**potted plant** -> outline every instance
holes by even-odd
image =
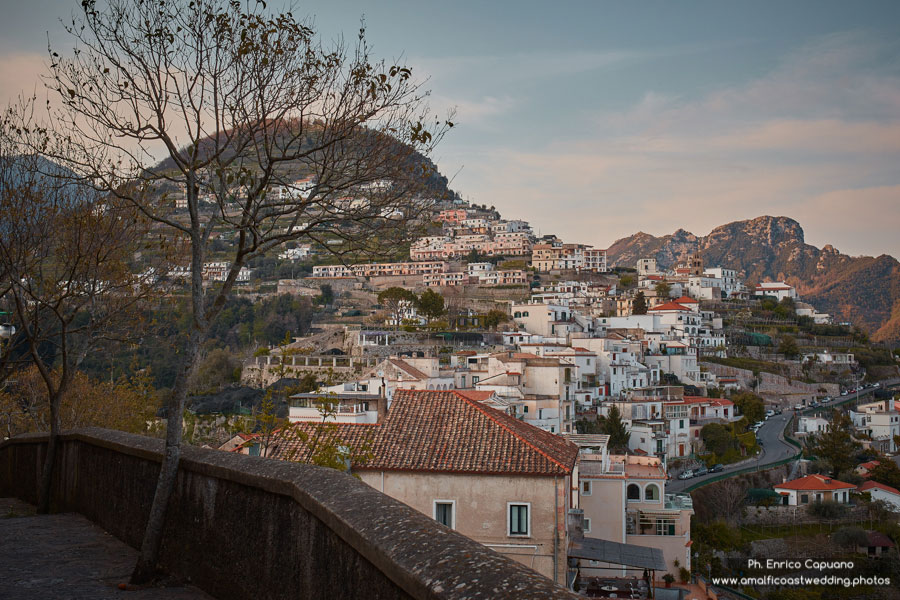
[[[670,588],[672,584],[675,580],[675,578],[672,574],[668,573],[666,573],[663,577],[663,581],[665,582],[666,586],[666,588]]]
[[[691,578],[691,574],[689,570],[682,566],[679,572],[680,578],[682,583],[689,583]]]

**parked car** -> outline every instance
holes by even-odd
[[[803,410],[804,407],[802,405],[798,404],[796,406],[795,404],[794,410],[797,411]]]
[[[689,469],[681,473],[678,477],[679,480],[686,480],[692,478],[694,475],[694,471]]]
[[[841,396],[847,396],[848,394],[849,393],[845,390],[841,392]]]
[[[699,477],[708,474],[709,470],[705,467],[700,467],[694,471],[694,477]]]
[[[718,463],[709,468],[709,473],[716,473],[720,472],[724,470],[724,468],[723,464],[719,463]]]
[[[775,415],[775,411],[771,409],[767,409],[765,414],[767,418]]]

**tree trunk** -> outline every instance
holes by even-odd
[[[183,414],[186,400],[188,383],[197,359],[201,342],[201,333],[195,332],[190,338],[186,351],[182,368],[178,373],[168,407],[165,452],[151,509],[142,543],[140,555],[131,577],[131,583],[140,584],[149,582],[156,576],[158,559],[165,523],[166,511],[176,483],[180,458],[183,423]]]
[[[58,449],[58,440],[61,426],[60,423],[60,409],[61,395],[58,391],[50,400],[50,434],[47,447],[47,451],[42,472],[41,483],[39,492],[37,512],[40,514],[48,514],[50,511],[50,501],[53,475],[56,457]]]

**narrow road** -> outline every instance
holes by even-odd
[[[680,492],[689,487],[715,477],[756,466],[761,469],[771,464],[790,457],[797,453],[797,448],[783,440],[783,431],[790,417],[788,414],[772,416],[763,424],[758,433],[758,440],[762,447],[762,451],[755,462],[744,461],[730,465],[726,465],[724,471],[686,480],[673,479],[667,482],[666,492]]]
[[[686,480],[672,479],[667,482],[666,491],[670,493],[682,491],[687,488],[724,474],[733,473],[755,466],[759,469],[763,469],[772,464],[793,456],[798,453],[797,448],[784,440],[783,431],[790,417],[789,410],[784,414],[771,417],[763,424],[758,433],[758,440],[762,447],[762,451],[755,462],[742,461],[731,465],[726,465],[724,471]],[[826,416],[836,407],[868,401],[867,395],[872,394],[877,388],[867,388],[846,396],[838,396],[831,402],[817,408],[810,408],[797,412],[797,416],[804,415],[818,414]]]

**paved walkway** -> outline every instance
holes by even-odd
[[[0,498],[0,597],[21,600],[57,599],[84,600],[146,600],[150,599],[175,600],[213,600],[210,596],[193,587],[176,585],[124,590],[118,588],[119,584],[127,582],[137,557],[137,551],[123,543],[78,514],[35,515],[33,507],[14,499]]]

